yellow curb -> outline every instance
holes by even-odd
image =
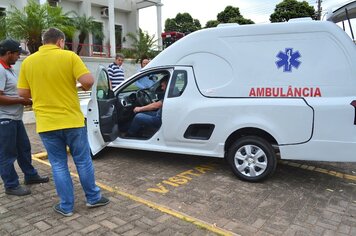
[[[334,171],[325,169],[324,168],[320,168],[313,166],[309,166],[304,164],[300,164],[289,161],[284,160],[280,160],[279,163],[287,165],[294,167],[300,168],[308,170],[325,174],[336,177],[349,180],[356,181],[356,175],[352,175]]]
[[[182,220],[188,222],[189,222],[201,228],[205,229],[218,235],[227,236],[234,235],[238,235],[234,233],[213,225],[206,222],[177,211],[169,208],[150,201],[144,199],[139,197],[122,191],[111,187],[99,182],[96,182],[97,185],[103,189],[110,192],[123,196],[132,200],[150,207],[151,208],[158,210],[165,213]],[[33,154],[33,159],[37,161],[46,165],[50,166],[50,163],[41,159],[36,157]],[[75,177],[80,178],[79,177],[76,173],[70,172],[71,175]]]

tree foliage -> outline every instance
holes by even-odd
[[[82,48],[82,46],[86,39],[89,35],[91,33],[96,37],[100,38],[104,38],[104,35],[101,28],[94,20],[95,18],[91,16],[87,17],[84,13],[84,15],[79,15],[75,12],[74,11],[75,16],[73,19],[73,24],[76,30],[79,31],[79,37],[78,35],[79,40],[79,44],[77,48],[77,54],[79,55],[80,52]]]
[[[209,22],[208,20],[205,26],[205,28],[211,28],[215,27],[221,23],[217,20],[210,20]]]
[[[313,6],[310,6],[308,2],[304,1],[303,2],[299,2],[296,0],[282,0],[284,1],[276,5],[276,7],[274,11],[275,12],[270,15],[270,21],[273,22],[285,22],[289,20],[289,19],[303,17],[312,17],[310,18],[316,19],[317,15],[315,10]]]
[[[174,31],[181,32],[187,34],[195,31],[201,29],[201,25],[198,19],[193,19],[191,15],[188,13],[178,13],[175,18],[168,18],[165,22],[165,27],[164,31],[167,32]]]
[[[207,22],[205,27],[207,28],[216,27],[218,24],[223,23],[237,23],[241,25],[246,24],[254,24],[254,22],[252,20],[244,18],[241,14],[239,8],[237,7],[227,6],[222,12],[218,13],[217,18],[217,20],[211,20]]]
[[[46,4],[41,5],[34,0],[30,0],[24,8],[20,10],[13,6],[12,5],[11,10],[6,12],[5,21],[1,21],[6,24],[6,33],[1,33],[8,37],[12,37],[20,40],[25,39],[30,52],[32,53],[38,50],[38,49],[42,44],[41,35],[44,30],[50,27],[56,27],[62,30],[63,32],[70,33],[74,32],[74,28],[70,22],[69,17],[63,12],[61,7],[52,7],[46,3]]]
[[[128,33],[127,36],[128,37],[133,41],[132,45],[134,53],[134,57],[138,60],[139,59],[143,56],[147,56],[151,58],[152,58],[157,54],[154,50],[155,45],[157,41],[157,40],[153,39],[156,37],[153,35],[149,35],[148,32],[143,32],[141,28],[139,28],[139,30],[137,34],[132,33]]]
[[[6,38],[6,17],[4,16],[0,16],[0,40],[2,40]]]

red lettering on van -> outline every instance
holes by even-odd
[[[322,97],[321,91],[319,87],[296,87],[288,86],[288,88],[287,89],[280,87],[276,87],[270,88],[272,87],[261,88],[259,87],[255,88],[251,88],[249,93],[249,97]]]

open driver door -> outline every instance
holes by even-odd
[[[95,155],[99,152],[105,147],[112,141],[118,137],[118,122],[117,99],[114,94],[111,88],[108,74],[104,66],[100,65],[97,71],[95,81],[92,87],[91,99],[90,100],[87,107],[87,121],[88,137],[92,155]]]

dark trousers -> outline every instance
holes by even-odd
[[[31,178],[31,176],[37,175],[37,171],[32,165],[31,153],[31,149],[30,142],[23,123],[22,120],[0,119],[0,174],[4,184],[4,188],[13,188],[19,186],[19,178],[15,170],[14,163],[17,160],[19,166],[25,175],[25,179]]]
[[[154,112],[147,112],[137,113],[134,118],[132,122],[128,131],[128,134],[134,136],[136,136],[142,128],[150,127],[155,128],[156,128],[160,127],[161,123],[161,116],[158,115],[157,111],[152,111]]]

